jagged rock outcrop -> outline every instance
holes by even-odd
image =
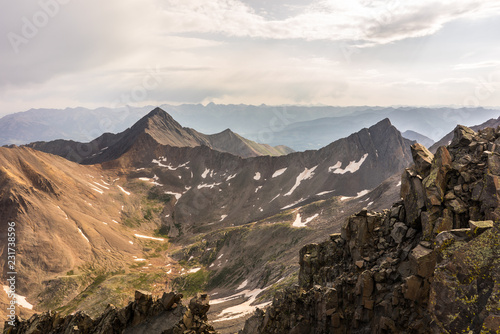
[[[182,306],[182,295],[172,292],[163,294],[162,298],[154,299],[151,294],[141,291],[135,291],[135,301],[130,303],[125,308],[117,309],[110,304],[102,315],[94,320],[82,311],[63,317],[57,312],[49,312],[34,315],[30,319],[25,321],[16,318],[15,326],[6,322],[3,334],[22,334],[26,333],[33,334],[88,334],[109,334],[113,333],[134,334],[175,334],[186,333],[213,334],[217,333],[211,325],[207,323],[207,313],[210,307],[208,294],[199,294],[190,300],[188,307]]]
[[[329,240],[319,244],[306,245],[300,252],[299,284],[275,295],[272,305],[265,311],[259,310],[247,322],[241,334],[262,333],[500,333],[500,207],[499,203],[500,179],[500,129],[487,129],[477,133],[463,126],[455,128],[455,136],[449,148],[440,147],[434,156],[422,145],[414,145],[411,150],[416,163],[402,174],[401,200],[390,209],[382,212],[368,212],[364,210],[350,217],[340,233],[332,235]]]

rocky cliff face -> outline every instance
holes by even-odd
[[[350,217],[342,229],[342,233],[331,235],[328,241],[303,247],[300,252],[299,285],[276,294],[272,304],[266,311],[259,310],[247,322],[241,333],[488,333],[500,333],[500,227],[499,223],[500,205],[500,131],[489,128],[476,133],[468,128],[459,125],[455,130],[451,146],[438,148],[435,156],[419,144],[412,146],[414,165],[403,172],[401,191],[402,201],[394,204],[391,209],[375,213],[364,210]]]
[[[110,304],[103,314],[97,319],[93,319],[83,312],[80,312],[64,317],[54,311],[32,316],[29,320],[23,321],[17,318],[13,327],[9,322],[5,323],[4,334],[22,334],[26,333],[55,334],[77,334],[97,334],[125,333],[136,334],[178,334],[183,333],[216,334],[212,326],[208,324],[206,314],[210,308],[208,295],[198,295],[190,300],[188,307],[183,306],[181,301],[182,295],[172,293],[164,293],[160,299],[154,299],[150,294],[140,291],[135,291],[135,301],[130,303],[127,307],[118,310]]]

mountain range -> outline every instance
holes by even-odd
[[[23,238],[17,247],[24,258],[19,270],[25,274],[18,280],[18,289],[39,311],[57,308],[64,312],[83,310],[96,316],[107,302],[122,306],[135,287],[160,292],[167,286],[200,289],[204,287],[223,296],[246,280],[250,292],[259,287],[269,289],[280,280],[293,278],[297,252],[302,242],[311,241],[338,228],[340,219],[367,205],[374,207],[386,205],[389,198],[396,198],[397,178],[390,178],[411,162],[410,144],[387,119],[318,150],[275,156],[241,157],[242,147],[251,155],[268,146],[256,145],[229,131],[215,136],[205,136],[194,130],[182,127],[169,115],[158,107],[122,133],[105,135],[93,141],[97,150],[79,164],[66,159],[68,150],[79,143],[59,141],[33,144],[22,147],[0,148],[1,173],[0,177],[1,191],[0,212],[7,221],[15,221]],[[0,236],[6,238],[6,226],[1,225]],[[53,152],[47,153],[32,149],[42,147]],[[224,319],[222,308],[214,317]],[[221,324],[232,324],[234,320],[221,320]],[[235,327],[245,317],[237,317]],[[117,292],[117,284],[126,286]],[[96,294],[96,288],[106,293]],[[199,279],[197,284],[186,282]],[[7,251],[2,247],[0,257]]]
[[[26,145],[38,150],[62,156],[69,160],[84,164],[91,164],[100,163],[118,158],[130,149],[136,141],[140,141],[143,135],[150,137],[159,144],[174,147],[185,147],[206,146],[222,152],[227,152],[244,158],[265,155],[281,155],[293,152],[293,150],[285,146],[272,147],[266,144],[259,144],[242,137],[228,129],[220,133],[212,135],[205,135],[189,128],[184,128],[169,115],[160,108],[156,108],[131,127],[120,133],[116,134],[106,133],[87,143],[78,142],[67,140],[59,140],[48,142],[36,142]]]
[[[285,145],[297,151],[321,148],[336,140],[358,131],[364,127],[368,127],[387,117],[401,131],[414,131],[435,141],[439,140],[459,123],[470,126],[482,123],[491,118],[497,118],[500,110],[477,108],[382,107],[334,107],[223,105],[209,104],[205,106],[201,105],[160,106],[183,125],[208,134],[220,133],[228,128],[237,133],[256,142],[274,145]],[[154,108],[150,107],[127,107],[117,108],[100,108],[93,110],[83,108],[51,109],[35,109],[8,115],[0,119],[0,145],[19,145],[37,141],[50,141],[58,139],[71,140],[79,142],[88,142],[106,133],[119,133],[130,127]]]
[[[362,209],[381,210],[400,200],[401,172],[420,156],[409,148],[415,142],[405,139],[388,118],[319,149],[273,156],[268,153],[273,147],[254,143],[228,130],[216,135],[204,135],[190,128],[184,128],[162,109],[155,108],[129,128],[117,134],[107,133],[87,143],[60,140],[0,148],[0,211],[3,221],[15,221],[21,236],[18,246],[19,266],[18,291],[38,312],[56,309],[64,315],[83,310],[96,318],[111,304],[121,307],[127,305],[136,289],[147,290],[160,297],[165,290],[177,290],[189,297],[203,290],[211,294],[212,304],[208,317],[221,333],[233,333],[243,327],[243,321],[250,316],[257,305],[264,308],[276,292],[297,282],[299,265],[298,254],[303,245],[320,242],[326,235],[339,232],[345,220]],[[0,267],[5,269],[7,225],[0,223]],[[71,152],[79,153],[80,160],[72,158]],[[0,290],[0,303],[6,299]]]

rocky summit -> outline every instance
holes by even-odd
[[[331,235],[328,241],[304,246],[300,252],[299,284],[276,294],[272,303],[265,311],[259,310],[248,320],[240,334],[261,333],[500,333],[500,196],[500,129],[488,128],[477,132],[459,125],[454,132],[454,138],[448,147],[441,146],[434,155],[421,145],[412,145],[413,165],[402,173],[401,200],[382,212],[361,211],[348,219],[340,233]]]

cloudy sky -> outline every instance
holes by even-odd
[[[469,0],[417,1],[377,0],[170,0],[26,0],[4,2],[0,16],[0,115],[34,108],[95,107],[99,106],[196,103],[216,103],[334,105],[413,105],[500,106],[500,2]]]

